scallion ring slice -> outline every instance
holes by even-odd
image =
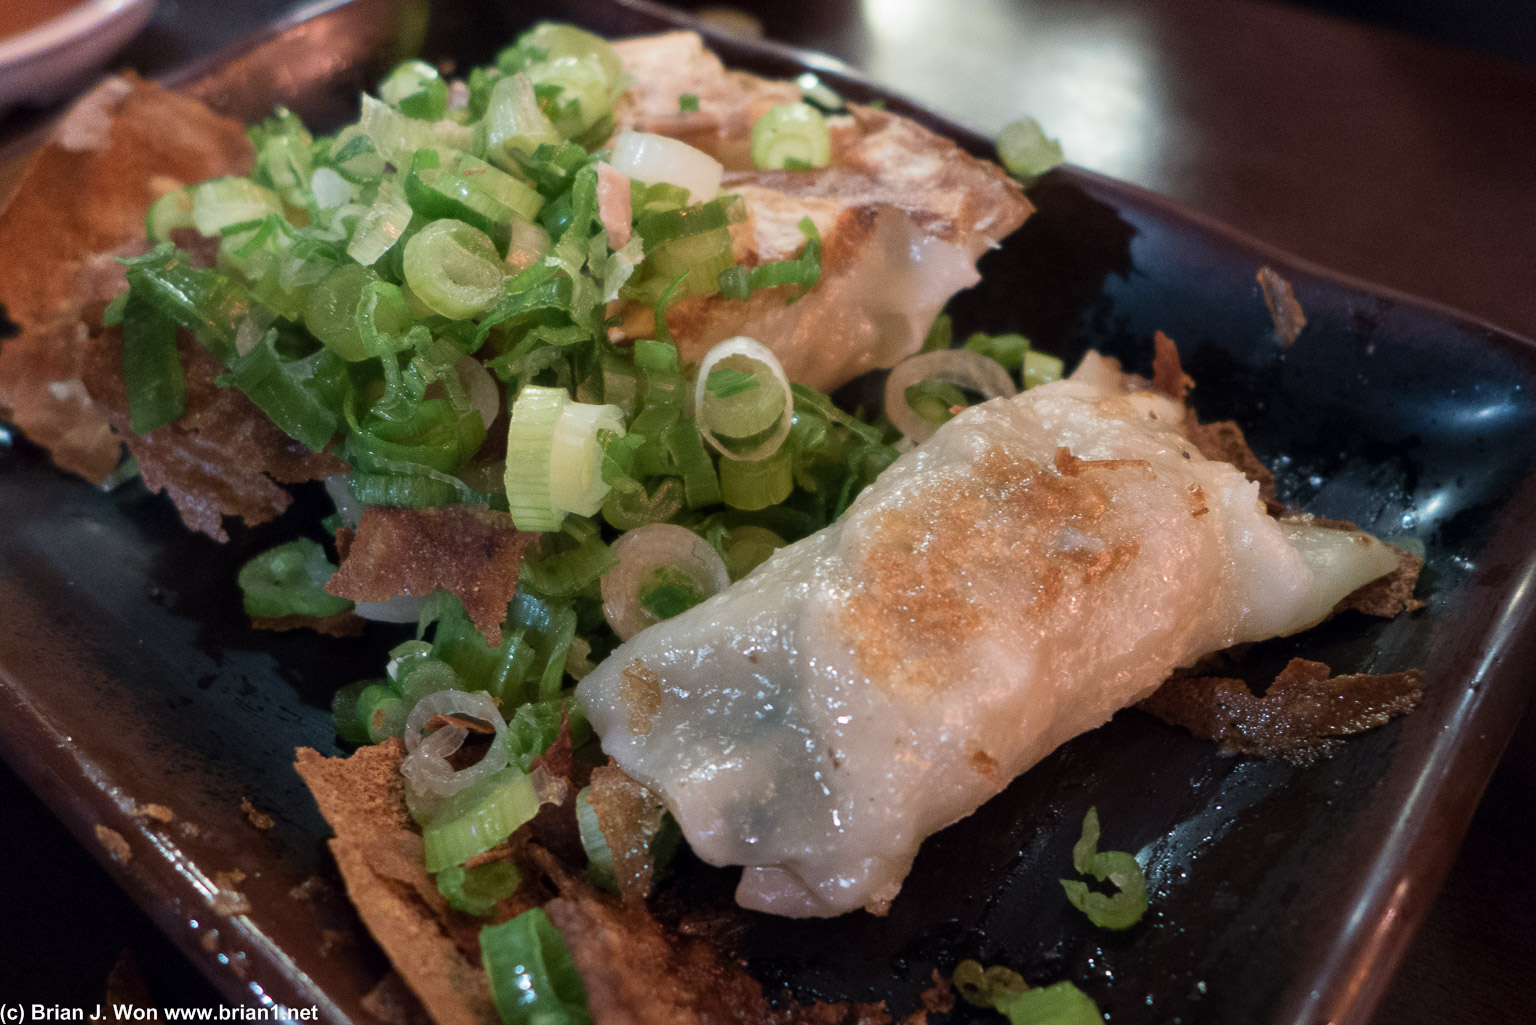
[[[613,144],[611,164],[618,170],[630,178],[648,185],[664,182],[686,188],[689,194],[688,204],[700,203],[714,198],[719,188],[724,169],[721,163],[702,151],[680,141],[659,135],[626,130],[618,135]]]
[[[455,365],[455,370],[471,406],[479,416],[488,431],[500,414],[503,404],[501,392],[491,374],[479,360],[471,356],[464,356]]]
[[[571,402],[564,407],[555,426],[551,455],[550,500],[555,509],[583,516],[596,515],[611,486],[602,479],[601,470],[603,455],[598,436],[601,430],[623,436],[625,430],[623,413],[619,406]]]
[[[754,460],[722,460],[719,467],[720,487],[723,500],[727,506],[747,511],[764,509],[785,502],[793,489],[793,468],[789,449],[782,447],[766,458]]]
[[[591,516],[599,510],[611,487],[601,476],[603,453],[598,437],[600,431],[624,434],[623,410],[616,406],[572,402],[565,389],[527,385],[514,403],[509,431],[505,483],[510,512],[519,529],[535,531],[558,530],[567,512]]]
[[[917,354],[901,362],[890,373],[884,391],[885,410],[892,423],[907,437],[916,442],[922,442],[933,434],[936,427],[913,410],[907,399],[907,388],[926,380],[935,379],[980,393],[988,398],[1005,398],[1016,394],[1017,390],[1009,374],[995,361],[976,352],[962,349],[948,349]]]
[[[197,232],[208,237],[218,236],[225,227],[261,220],[272,214],[282,212],[282,204],[276,193],[246,178],[224,177],[206,181],[192,188],[192,220]]]
[[[426,695],[415,702],[405,723],[403,737],[409,754],[401,765],[401,772],[413,792],[413,804],[418,807],[436,804],[505,768],[509,762],[507,727],[499,711],[487,694],[444,689]],[[445,727],[423,738],[422,731],[433,715],[468,715],[491,726],[495,732],[494,738],[477,763],[456,771],[447,760],[463,742],[466,733],[462,727]]]
[[[507,767],[452,795],[432,815],[423,831],[424,859],[426,871],[436,873],[486,851],[507,839],[517,828],[533,818],[542,803],[531,776],[514,767]]]
[[[831,160],[831,138],[826,121],[820,111],[803,101],[773,106],[756,121],[751,132],[751,154],[754,166],[761,170],[804,170],[825,167]]]
[[[502,1025],[591,1025],[592,1018],[587,1006],[587,993],[580,974],[559,930],[554,927],[543,908],[533,908],[506,922],[480,929],[481,960]]]
[[[1022,368],[1023,385],[1026,389],[1061,379],[1064,375],[1064,364],[1060,358],[1047,353],[1030,350],[1024,354]]]
[[[577,792],[576,814],[580,838],[588,859],[587,877],[594,886],[616,894],[618,889],[612,853],[602,832],[595,807],[590,802],[590,786]]]
[[[624,641],[664,618],[655,610],[682,611],[679,605],[690,606],[726,588],[731,580],[723,560],[708,542],[683,526],[665,523],[651,523],[624,533],[610,549],[619,563],[602,576],[600,584],[605,617],[618,636]]]
[[[432,222],[411,237],[405,248],[403,266],[406,281],[414,293],[433,311],[454,320],[470,319],[489,309],[503,294],[504,271],[495,244],[485,233],[462,221],[443,219]]]
[[[701,362],[695,385],[694,404],[700,432],[707,442],[729,460],[762,460],[779,450],[791,427],[792,398],[789,381],[776,357],[768,347],[750,337],[738,336],[715,345]]]
[[[152,241],[157,243],[169,240],[171,231],[175,229],[196,227],[193,217],[194,203],[192,193],[190,189],[175,189],[160,196],[151,206],[146,215],[146,235]]]
[[[1064,161],[1064,154],[1060,142],[1049,138],[1038,121],[1032,117],[1023,117],[1005,125],[998,135],[996,146],[999,158],[1008,172],[1027,184]]]
[[[365,267],[372,266],[396,243],[409,225],[413,212],[402,186],[392,179],[386,179],[380,183],[374,203],[359,220],[347,248],[347,255]]]

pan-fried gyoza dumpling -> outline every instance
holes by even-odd
[[[1060,744],[1150,693],[1175,669],[1228,645],[1293,633],[1319,623],[1350,591],[1396,568],[1394,549],[1364,534],[1267,516],[1255,485],[1230,464],[1205,459],[1182,435],[1183,406],[1155,392],[1124,393],[1117,373],[1054,383],[966,410],[885,471],[836,524],[777,553],[749,576],[702,605],[636,635],[580,684],[578,694],[609,755],[629,774],[661,795],[696,853],[711,864],[746,866],[736,895],[743,906],[791,916],[830,916],[862,907],[881,912],[897,893],[923,838],[968,814]]]
[[[822,237],[821,282],[802,298],[796,286],[760,290],[743,302],[704,294],[682,300],[668,311],[670,331],[684,359],[698,362],[715,343],[741,334],[757,338],[773,350],[790,379],[828,392],[867,370],[892,366],[917,350],[936,315],[955,293],[977,283],[977,259],[1022,224],[1033,208],[1019,186],[997,166],[970,156],[951,141],[895,113],[858,106],[828,120],[833,154],[825,168],[793,171],[754,169],[750,154],[752,124],[773,105],[800,100],[800,87],[726,69],[695,32],[672,32],[616,42],[613,48],[637,82],[616,104],[616,126],[672,136],[709,153],[726,167],[723,191],[740,195],[746,219],[733,229],[735,261],[748,267],[798,257],[807,243],[798,223],[809,217]],[[654,335],[653,302],[632,300],[613,310],[623,318],[619,333],[632,339]],[[693,96],[697,110],[680,111],[679,96]]]

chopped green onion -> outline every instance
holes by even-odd
[[[618,564],[603,576],[601,584],[604,616],[621,640],[627,640],[648,626],[679,613],[729,586],[729,575],[718,553],[706,540],[681,525],[654,522],[626,532],[612,547]]]
[[[916,354],[904,360],[893,369],[887,379],[884,391],[886,415],[895,427],[914,442],[922,442],[934,433],[937,423],[947,419],[950,404],[965,404],[963,395],[958,395],[962,402],[953,403],[958,394],[923,382],[938,381],[979,393],[987,399],[1011,397],[1018,390],[1011,376],[995,361],[967,349],[946,349]],[[913,397],[924,403],[926,408],[920,411],[910,402]]]
[[[446,84],[435,67],[421,60],[408,60],[396,66],[378,87],[379,97],[385,102],[410,117],[430,121],[437,121],[446,115]]]
[[[543,143],[557,145],[562,142],[559,134],[539,107],[533,84],[526,74],[519,73],[500,79],[492,88],[485,116],[478,126],[475,152],[493,165],[510,172],[518,169],[520,156],[533,155]]]
[[[539,216],[544,200],[536,190],[491,165],[468,154],[457,154],[445,166],[437,150],[421,150],[414,155],[405,180],[406,195],[414,210],[427,220],[454,219],[467,223],[504,245],[510,242],[513,222]]]
[[[1100,826],[1096,808],[1090,807],[1084,818],[1081,837],[1073,847],[1073,867],[1080,875],[1088,875],[1101,882],[1109,881],[1118,891],[1111,896],[1091,889],[1081,880],[1060,880],[1068,899],[1088,916],[1096,926],[1114,930],[1127,929],[1140,920],[1148,906],[1145,877],[1134,857],[1125,851],[1097,851]]]
[[[590,727],[578,706],[559,699],[528,702],[520,705],[507,724],[510,741],[509,754],[511,761],[525,771],[529,771],[534,760],[548,750],[558,737],[563,723],[568,723],[573,745],[579,746],[592,736]]]
[[[387,164],[369,136],[365,134],[358,134],[356,128],[339,133],[333,143],[340,145],[329,158],[329,167],[350,184],[359,184],[377,182],[383,177]]]
[[[602,509],[603,518],[611,525],[620,530],[630,530],[649,524],[666,522],[679,514],[685,505],[685,489],[681,481],[674,477],[664,477],[656,480],[648,491],[643,486],[632,491],[615,487],[605,499]]]
[[[143,435],[177,420],[186,410],[186,386],[176,344],[177,325],[139,293],[127,291],[122,324],[122,370],[129,408],[130,426],[135,434]]]
[[[423,829],[424,863],[428,873],[436,873],[484,852],[502,842],[537,813],[540,803],[529,776],[520,770],[510,766],[446,798]]]
[[[718,343],[707,353],[699,368],[694,397],[700,433],[708,443],[729,460],[762,460],[776,452],[788,436],[791,425],[792,395],[788,379],[771,349],[754,339],[741,336]]]
[[[952,983],[958,995],[969,1004],[980,1007],[993,1007],[998,1000],[1008,998],[1029,988],[1022,976],[1003,965],[995,965],[984,968],[978,961],[967,959],[957,964],[952,975]]]
[[[497,902],[513,896],[521,882],[521,875],[515,865],[509,862],[497,861],[467,869],[460,865],[451,866],[438,873],[436,880],[439,891],[453,908],[462,912],[480,917],[487,917],[495,913]]]
[[[733,508],[751,511],[782,503],[793,490],[792,464],[789,451],[781,447],[770,456],[754,461],[735,459],[722,460],[719,467],[721,492],[724,502]]]
[[[829,113],[840,112],[847,106],[841,96],[823,82],[813,72],[804,72],[794,80],[801,90],[803,98],[823,111]]]
[[[724,399],[759,388],[759,382],[753,373],[721,366],[710,372],[706,378],[706,388],[709,394],[718,399]]]
[[[940,313],[935,318],[925,336],[919,351],[924,353],[934,351],[946,350],[953,347],[953,327],[952,318],[946,313]]]
[[[365,93],[361,98],[362,114],[355,130],[369,137],[382,157],[397,168],[406,168],[416,150],[427,149],[469,151],[473,141],[469,127],[447,120],[425,121],[404,114],[385,103]]]
[[[544,108],[557,131],[565,137],[580,140],[612,112],[614,94],[611,89],[612,83],[602,63],[594,57],[579,56],[554,56],[531,65],[525,71],[534,84],[536,91],[550,94],[550,99]]]
[[[751,135],[751,153],[754,166],[760,170],[809,169],[825,167],[830,161],[832,155],[830,134],[824,116],[815,108],[805,102],[778,105],[769,109],[754,124]]]
[[[612,893],[618,893],[617,881],[611,851],[598,821],[596,810],[590,800],[590,786],[579,791],[576,800],[576,814],[581,842],[588,858],[587,875],[592,885]]]
[[[585,591],[613,566],[616,560],[594,525],[586,519],[567,519],[564,534],[546,534],[538,552],[524,557],[518,581],[537,593],[553,597],[570,597]]]
[[[292,206],[302,208],[308,205],[307,191],[313,167],[313,138],[296,115],[286,108],[278,107],[272,116],[247,131],[256,154],[256,162],[250,177],[257,182],[273,188]]]
[[[364,744],[370,742],[369,734],[359,714],[359,700],[364,690],[371,685],[379,685],[381,681],[359,680],[338,689],[332,697],[332,714],[333,726],[338,737],[345,741],[356,744]]]
[[[464,682],[450,664],[426,654],[403,658],[396,656],[391,661],[396,688],[404,700],[413,708],[426,696],[446,690],[464,690]],[[406,642],[417,646],[423,642]]]
[[[228,227],[262,219],[272,214],[282,214],[282,203],[275,193],[245,178],[223,177],[206,181],[192,188],[192,219],[197,231],[207,237],[217,236]]]
[[[999,134],[996,145],[999,158],[1008,172],[1027,184],[1064,161],[1064,154],[1059,141],[1048,138],[1039,122],[1032,117],[1026,117],[1007,123]]]
[[[1009,1019],[1011,1025],[1104,1025],[1104,1018],[1094,1001],[1069,981],[1062,981],[1049,986],[1035,988],[998,999],[993,1007]]]
[[[493,999],[503,1025],[591,1025],[585,986],[560,932],[553,926],[543,908],[534,908],[504,923],[483,928],[480,933],[481,960],[489,980]]]
[[[744,207],[739,197],[732,195],[724,195],[703,203],[675,209],[671,208],[641,213],[636,216],[636,232],[643,238],[646,248],[650,249],[672,239],[716,230],[740,222],[744,216]]]
[[[563,58],[584,58],[596,61],[609,81],[616,86],[620,85],[625,74],[622,61],[612,44],[601,36],[570,24],[551,22],[541,22],[521,35],[517,40],[519,47],[540,51],[544,54],[535,60]]]
[[[785,546],[786,542],[782,537],[767,528],[750,524],[745,524],[728,530],[717,545],[733,581],[740,579],[767,559],[777,550]]]
[[[379,278],[377,274],[368,268],[351,262],[341,265],[310,291],[303,312],[304,326],[320,341],[344,360],[355,362],[367,359],[372,355],[364,343],[357,321],[357,311],[364,287]],[[389,304],[379,308],[372,316],[376,330],[402,336],[412,323],[408,308],[400,304]]]
[[[572,402],[566,389],[527,385],[513,405],[509,429],[505,483],[510,511],[519,529],[545,531],[558,529],[567,512],[594,515],[610,489],[601,472],[603,452],[598,433],[624,434],[623,413],[619,407]]]
[[[981,354],[999,363],[1003,368],[1011,373],[1017,372],[1024,363],[1026,355],[1030,350],[1030,342],[1021,334],[1009,334],[991,335],[981,332],[975,332],[964,342],[964,348]]]
[[[151,206],[146,215],[146,234],[149,240],[157,243],[169,241],[171,230],[196,227],[193,215],[194,205],[191,191],[187,189],[177,189],[161,195]]]
[[[620,133],[613,142],[611,160],[613,166],[632,180],[651,186],[666,183],[687,190],[689,204],[703,203],[715,198],[723,173],[723,165],[712,156],[682,141],[657,134],[627,130]]]
[[[336,567],[330,563],[322,546],[314,540],[301,538],[270,549],[249,560],[238,573],[237,581],[243,593],[246,613],[254,617],[279,618],[294,615],[324,617],[342,612],[351,607],[351,602],[324,592],[324,585],[336,571]]]
[[[128,300],[132,293],[132,289],[124,289],[112,298],[103,309],[101,317],[102,326],[108,328],[121,326]]]
[[[240,323],[245,320],[250,308],[249,296],[245,288],[232,278],[216,271],[192,266],[186,254],[167,243],[140,257],[124,258],[119,261],[126,267],[129,286],[137,293],[143,295],[163,313],[191,332],[221,362],[227,365],[236,357],[235,338]]]
[[[366,505],[382,505],[421,509],[454,504],[459,498],[452,484],[434,479],[424,474],[371,473],[364,471],[354,471],[348,478],[348,486],[357,501]]]
[[[410,706],[387,684],[376,683],[365,687],[358,696],[355,708],[360,723],[369,743],[378,744],[391,737],[398,737],[402,734],[409,715]]]
[[[734,266],[720,272],[717,280],[722,297],[732,300],[746,300],[755,290],[793,284],[801,286],[801,296],[819,281],[821,272],[821,238],[813,221],[808,217],[803,217],[797,227],[807,237],[807,242],[799,257],[761,264],[750,269],[742,266]],[[790,299],[792,303],[798,295]]]
[[[1060,358],[1046,353],[1031,350],[1024,355],[1023,364],[1023,385],[1026,389],[1061,379],[1064,374],[1064,364]]]
[[[434,311],[450,319],[464,320],[485,312],[503,295],[502,285],[504,278],[500,255],[491,239],[479,230],[461,221],[444,219],[434,221],[410,238],[405,247],[404,260],[405,279],[415,294]]]
[[[947,381],[929,378],[907,387],[904,393],[905,401],[912,411],[924,420],[935,426],[941,425],[953,417],[955,407],[964,407],[970,404],[962,390],[957,386]]]
[[[694,93],[681,93],[678,100],[679,112],[684,113],[698,112],[700,108],[699,105],[699,96]]]
[[[964,1000],[974,1006],[992,1008],[1007,1017],[1012,1025],[1104,1025],[1104,1020],[1096,1005],[1071,982],[1065,981],[1041,988],[1030,988],[1020,974],[1000,965],[984,968],[975,960],[964,960],[955,967],[952,980],[955,989]]]
[[[687,503],[690,508],[698,509],[717,504],[720,500],[719,484],[715,468],[694,421],[682,420],[665,429],[663,436],[663,447],[675,464],[683,482]]]
[[[279,350],[280,331],[275,327],[265,332],[250,351],[237,357],[230,364],[234,384],[243,392],[283,431],[315,452],[323,451],[339,430],[340,418],[336,412],[344,385],[342,379],[342,360],[324,346],[302,358],[293,358]]]
[[[374,203],[358,222],[347,248],[347,255],[365,267],[371,266],[393,247],[409,226],[413,211],[402,187],[390,178],[380,183]]]
[[[676,301],[695,296],[712,294],[719,289],[719,275],[734,265],[729,228],[721,228],[675,237],[659,244],[647,254],[639,275],[626,286],[625,293],[643,302],[654,302],[664,295]],[[659,336],[665,319],[660,319],[656,330]]]
[[[550,457],[551,463],[550,499],[555,509],[590,517],[600,510],[610,486],[601,477],[602,449],[598,436],[600,432],[624,433],[623,411],[617,406],[570,402],[563,409],[556,424]]]
[[[669,619],[701,603],[706,596],[689,576],[669,567],[658,567],[642,582],[637,595],[640,605],[658,621]]]

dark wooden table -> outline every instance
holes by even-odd
[[[1276,3],[1228,0],[760,0],[745,3],[773,38],[824,50],[962,122],[990,131],[1024,112],[1039,118],[1079,164],[1153,189],[1319,263],[1452,305],[1527,336],[1536,336],[1536,66],[1503,61]],[[1536,1021],[1536,825],[1536,730],[1528,718],[1472,820],[1463,850],[1376,1019],[1381,1025],[1506,1024]],[[105,990],[107,971],[125,947],[134,948],[161,1003],[212,1004],[218,1000],[4,766],[0,766],[0,857],[11,888],[0,907],[0,999],[92,1004]],[[300,4],[292,0],[164,0],[154,22],[123,58],[152,73],[208,52]],[[0,123],[0,141],[25,123],[15,117]]]

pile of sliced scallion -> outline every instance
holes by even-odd
[[[519,528],[543,534],[524,562],[499,646],[490,647],[451,594],[357,611],[418,626],[418,638],[394,648],[385,676],[343,687],[333,704],[338,734],[353,742],[406,738],[408,794],[442,892],[459,911],[486,916],[519,885],[515,868],[498,862],[465,868],[557,795],[528,769],[559,732],[568,685],[638,629],[687,609],[746,574],[778,548],[830,524],[920,430],[852,417],[819,392],[789,383],[769,348],[750,338],[721,343],[696,367],[682,363],[665,325],[668,304],[693,295],[741,301],[759,289],[786,286],[788,302],[820,279],[820,239],[808,218],[799,257],[749,268],[733,263],[730,226],[741,218],[740,198],[720,192],[721,165],[676,139],[614,130],[613,103],[632,82],[606,41],[569,25],[541,24],[466,78],[449,80],[420,60],[400,64],[363,103],[359,121],[319,138],[284,109],[249,131],[256,155],[252,174],[192,184],[161,196],[146,217],[153,251],[125,261],[129,289],[107,312],[123,329],[123,366],[133,429],[143,434],[180,418],[187,404],[175,333],[185,328],[228,370],[220,383],[238,389],[298,443],[343,457],[351,473],[329,485],[339,504],[332,531],[369,504],[426,508],[464,502],[508,511]],[[506,1021],[585,1021],[581,985],[558,935],[538,911],[483,931],[481,949]],[[1060,365],[1017,336],[981,336],[901,377],[900,417],[930,429],[958,405],[1060,375]],[[239,575],[249,612],[262,617],[327,617],[350,607],[320,589],[334,569],[320,544],[304,539],[262,553]],[[826,165],[831,151],[825,119],[813,106],[789,104],[766,113],[753,131],[752,152],[761,167],[792,170]],[[655,308],[655,337],[624,346],[609,341],[613,304],[622,299]],[[600,202],[599,178],[616,170],[628,180],[628,224],[614,225]],[[215,266],[201,266],[172,240],[188,230],[218,243]],[[455,771],[448,760],[475,733],[494,737],[474,766]],[[928,347],[949,348],[948,321],[941,318]],[[583,838],[602,860],[602,834],[588,827]],[[424,732],[429,715],[449,716],[454,724]],[[573,714],[574,740],[591,733]]]

